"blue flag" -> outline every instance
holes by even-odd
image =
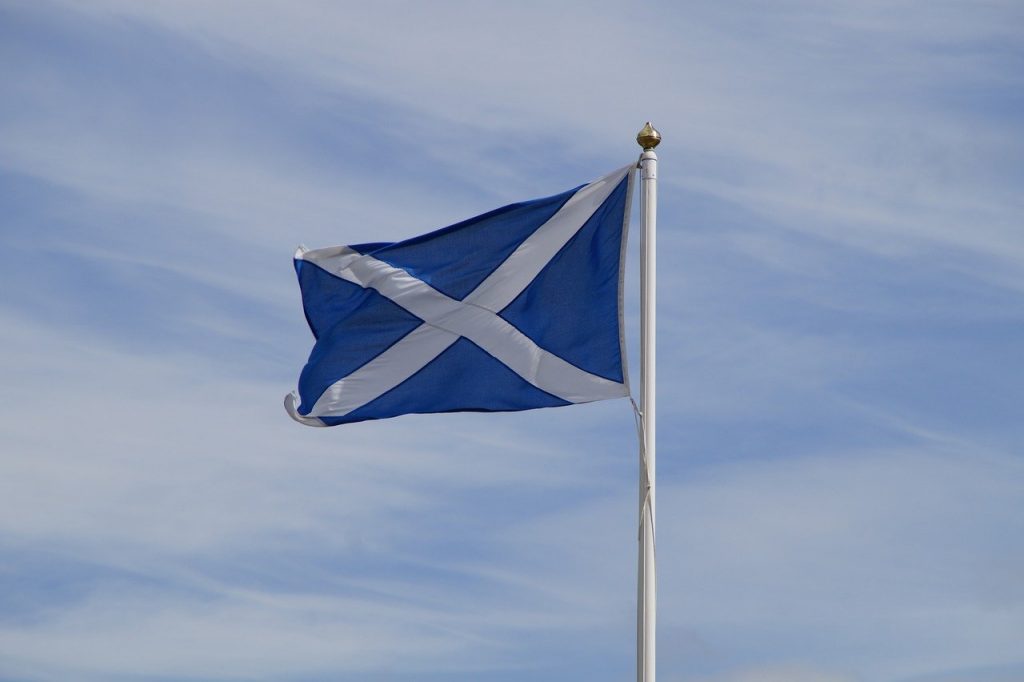
[[[328,426],[407,414],[461,411],[511,411],[558,406],[627,396],[622,320],[622,282],[633,164],[583,186],[551,197],[513,204],[422,236],[395,243],[377,243],[298,251],[294,259],[306,317],[316,341],[295,392],[285,398],[286,411],[297,421],[312,426]]]

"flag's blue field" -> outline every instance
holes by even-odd
[[[633,169],[631,164],[587,185],[547,198],[510,205],[423,236],[396,243],[309,250],[301,249],[295,260],[306,318],[317,342],[299,381],[300,406],[292,395],[285,401],[289,413],[299,422],[319,427],[408,414],[465,411],[516,411],[628,396],[623,360],[622,283]]]

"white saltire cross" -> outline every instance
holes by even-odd
[[[555,214],[514,250],[512,254],[463,300],[453,299],[402,269],[342,246],[308,251],[300,247],[294,257],[316,265],[330,274],[365,288],[371,288],[425,322],[360,368],[331,385],[317,400],[308,416],[297,413],[298,394],[286,395],[285,407],[292,418],[311,426],[325,426],[317,417],[340,417],[349,414],[407,380],[464,336],[537,388],[571,403],[577,403],[626,396],[629,388],[623,384],[589,373],[544,349],[499,315],[536,277],[547,264],[579,230],[634,167],[632,163],[581,188]]]

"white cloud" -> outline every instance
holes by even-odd
[[[800,665],[782,666],[777,665],[742,670],[701,680],[701,682],[858,682],[858,678],[845,675],[827,672]]]
[[[1020,207],[1014,160],[1022,151],[1011,121],[995,106],[982,128],[964,111],[941,106],[942,99],[977,88],[1015,88],[1020,79],[999,67],[1001,46],[1013,40],[1006,19],[1013,5],[990,4],[985,11],[962,12],[952,5],[924,12],[878,3],[826,7],[792,2],[770,16],[749,5],[726,11],[708,7],[634,9],[586,4],[542,8],[530,4],[498,7],[456,3],[403,8],[399,19],[388,4],[352,8],[310,3],[300,12],[274,4],[125,3],[114,1],[77,9],[110,21],[111,30],[123,30],[119,17],[148,22],[202,47],[210,57],[285,81],[296,76],[332,93],[357,93],[407,112],[412,129],[388,127],[378,133],[396,143],[418,146],[445,165],[459,164],[462,176],[523,184],[492,158],[501,138],[559,140],[572,153],[590,157],[595,146],[632,154],[628,135],[642,118],[652,118],[666,130],[664,177],[668,186],[711,193],[798,230],[884,254],[914,253],[939,245],[978,252],[998,265],[997,279],[1016,281],[1024,257],[1013,227]],[[305,174],[299,181],[239,183],[237,196],[268,198],[268,204],[299,203],[319,182]],[[240,174],[221,169],[204,182],[223,194],[224,178],[245,178],[261,172],[258,166]],[[464,131],[462,139],[436,133],[453,126]]]

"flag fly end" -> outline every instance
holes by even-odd
[[[317,418],[300,415],[297,409],[297,402],[299,397],[294,391],[285,395],[284,402],[285,408],[290,417],[296,421],[307,426],[322,427],[327,426],[321,420]]]

